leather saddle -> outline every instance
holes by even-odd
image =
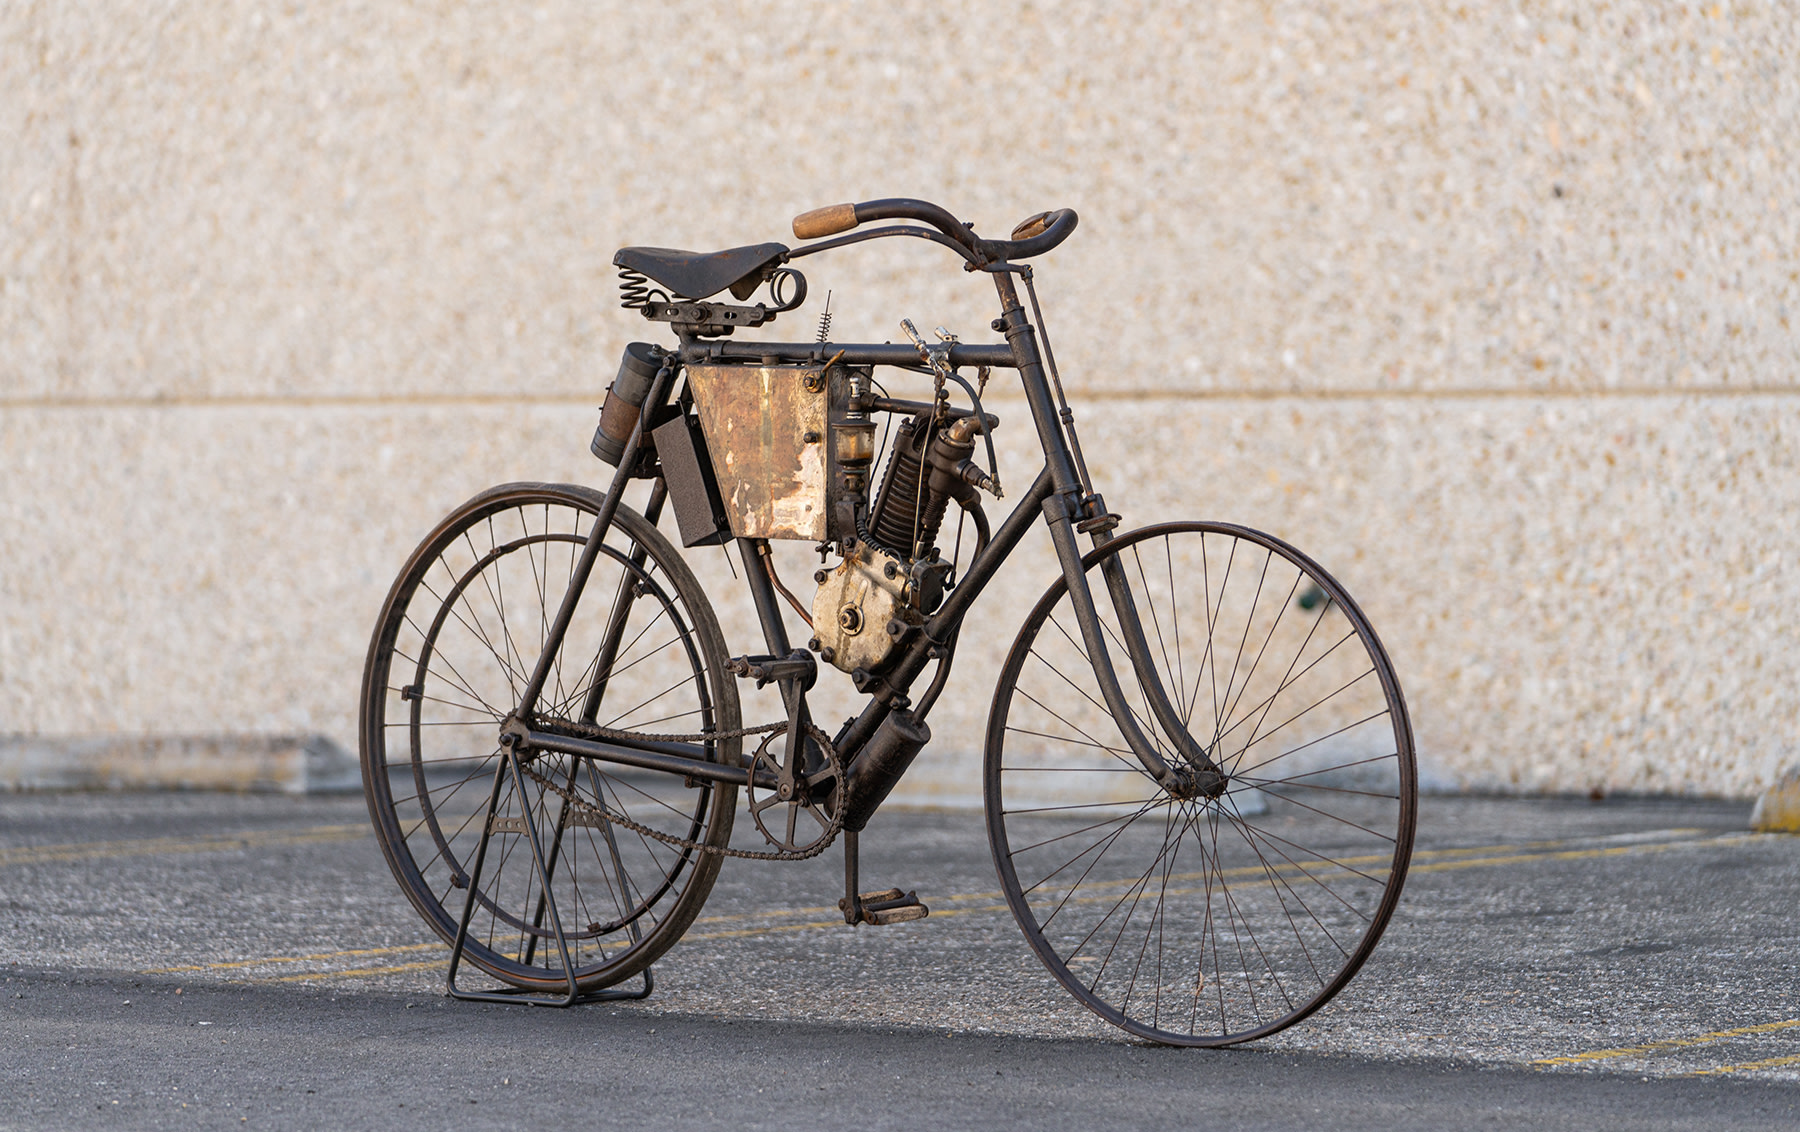
[[[673,297],[689,300],[702,300],[726,288],[740,301],[748,299],[762,281],[765,269],[784,260],[789,252],[788,246],[777,243],[766,243],[709,253],[649,247],[625,247],[616,252],[613,262],[618,267],[637,272],[668,289]]]

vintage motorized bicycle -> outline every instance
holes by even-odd
[[[727,856],[789,861],[844,847],[846,923],[884,925],[928,914],[913,892],[859,890],[857,837],[932,735],[926,719],[949,681],[964,620],[1033,525],[1045,524],[1062,572],[1026,615],[994,688],[982,768],[987,829],[1004,897],[1038,957],[1072,993],[1112,1024],[1161,1043],[1219,1046],[1267,1035],[1316,1011],[1354,976],[1395,911],[1411,852],[1417,799],[1412,735],[1399,684],[1379,640],[1346,590],[1310,558],[1275,537],[1228,523],[1183,520],[1126,531],[1093,487],[1040,315],[1029,260],[1053,250],[1077,227],[1072,210],[1038,214],[998,241],[923,200],[891,199],[817,209],[794,220],[796,248],[770,242],[706,255],[635,246],[617,253],[625,305],[673,333],[670,345],[632,343],[608,392],[593,450],[616,469],[606,490],[529,482],[493,487],[456,509],[419,545],[390,591],[372,639],[361,694],[361,746],[368,802],[384,853],[411,902],[452,949],[449,990],[458,997],[560,1004],[650,993],[650,967],[693,923]],[[862,344],[816,341],[744,340],[806,299],[796,260],[868,239],[929,239],[993,280],[1000,305],[989,344],[906,330],[911,342]],[[1004,495],[982,394],[995,372],[1020,382],[1044,460],[996,526],[983,505]],[[735,551],[762,628],[762,651],[733,654],[696,576],[659,526],[668,510],[680,543]],[[810,603],[797,599],[778,577],[769,541],[812,542],[823,560]],[[812,718],[807,694],[821,676],[853,682],[862,710],[830,734]],[[741,680],[779,689],[780,718],[744,722]],[[505,984],[487,992],[458,987],[463,963]],[[809,626],[804,649],[791,639],[782,600]],[[892,396],[876,376],[919,385],[915,399]],[[746,814],[758,835],[731,843],[734,819]],[[622,502],[634,481],[649,481],[641,509]]]

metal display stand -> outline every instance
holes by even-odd
[[[505,743],[502,751],[467,887],[468,891],[452,950],[446,981],[447,994],[459,1000],[564,1008],[579,1004],[648,998],[655,986],[650,967],[642,972],[643,986],[636,990],[605,989],[583,992],[577,984],[573,959],[561,917],[551,887],[561,837],[547,858],[528,804],[519,806],[523,829],[503,831],[525,836],[529,843],[541,893],[532,927],[541,930],[547,916],[567,983],[566,994],[544,993],[520,987],[503,987],[477,991],[459,988],[456,979],[466,945],[489,844],[499,826],[498,807],[509,772],[518,797],[523,800],[526,794],[519,755],[513,743]],[[524,961],[529,962],[536,945],[536,935],[528,937]],[[641,935],[635,921],[629,928],[635,943]],[[614,838],[608,827],[605,838],[611,846]]]

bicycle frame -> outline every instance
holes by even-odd
[[[1109,559],[1104,575],[1125,639],[1125,649],[1158,727],[1181,758],[1175,765],[1164,759],[1130,708],[1106,643],[1076,537],[1076,522],[1084,522],[1096,549],[1111,538],[1103,501],[1086,484],[1072,432],[1072,413],[1059,412],[1035,326],[1026,315],[1011,275],[1030,279],[1029,268],[999,262],[986,268],[993,276],[1003,312],[995,324],[1007,337],[1007,347],[954,344],[949,364],[1012,369],[1018,373],[1045,457],[1044,468],[941,606],[910,639],[890,672],[865,686],[870,701],[833,739],[848,768],[892,711],[909,705],[908,690],[930,660],[949,663],[949,642],[990,580],[1040,515],[1047,525],[1070,593],[1085,646],[1107,705],[1135,757],[1164,789],[1183,798],[1216,791],[1224,781],[1210,757],[1193,740],[1152,668],[1147,640],[1119,565]],[[707,745],[632,739],[605,741],[541,730],[529,722],[627,483],[648,422],[671,400],[675,365],[737,358],[817,363],[831,356],[848,365],[917,365],[919,354],[907,345],[707,341],[684,335],[681,348],[657,375],[517,709],[502,730],[501,746],[516,750],[539,749],[740,785],[751,783],[752,769],[717,764]],[[774,656],[788,656],[790,647],[774,587],[758,561],[760,539],[737,539],[766,644]],[[792,679],[780,682],[790,718],[805,724],[804,690]],[[591,721],[601,688],[589,696],[587,720]],[[759,776],[755,784],[766,787],[773,781]]]

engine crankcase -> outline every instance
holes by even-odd
[[[813,628],[818,641],[821,658],[847,673],[859,668],[875,673],[891,659],[899,641],[888,631],[891,620],[917,625],[921,618],[908,604],[909,577],[903,562],[891,555],[864,544],[825,575],[813,602]]]

